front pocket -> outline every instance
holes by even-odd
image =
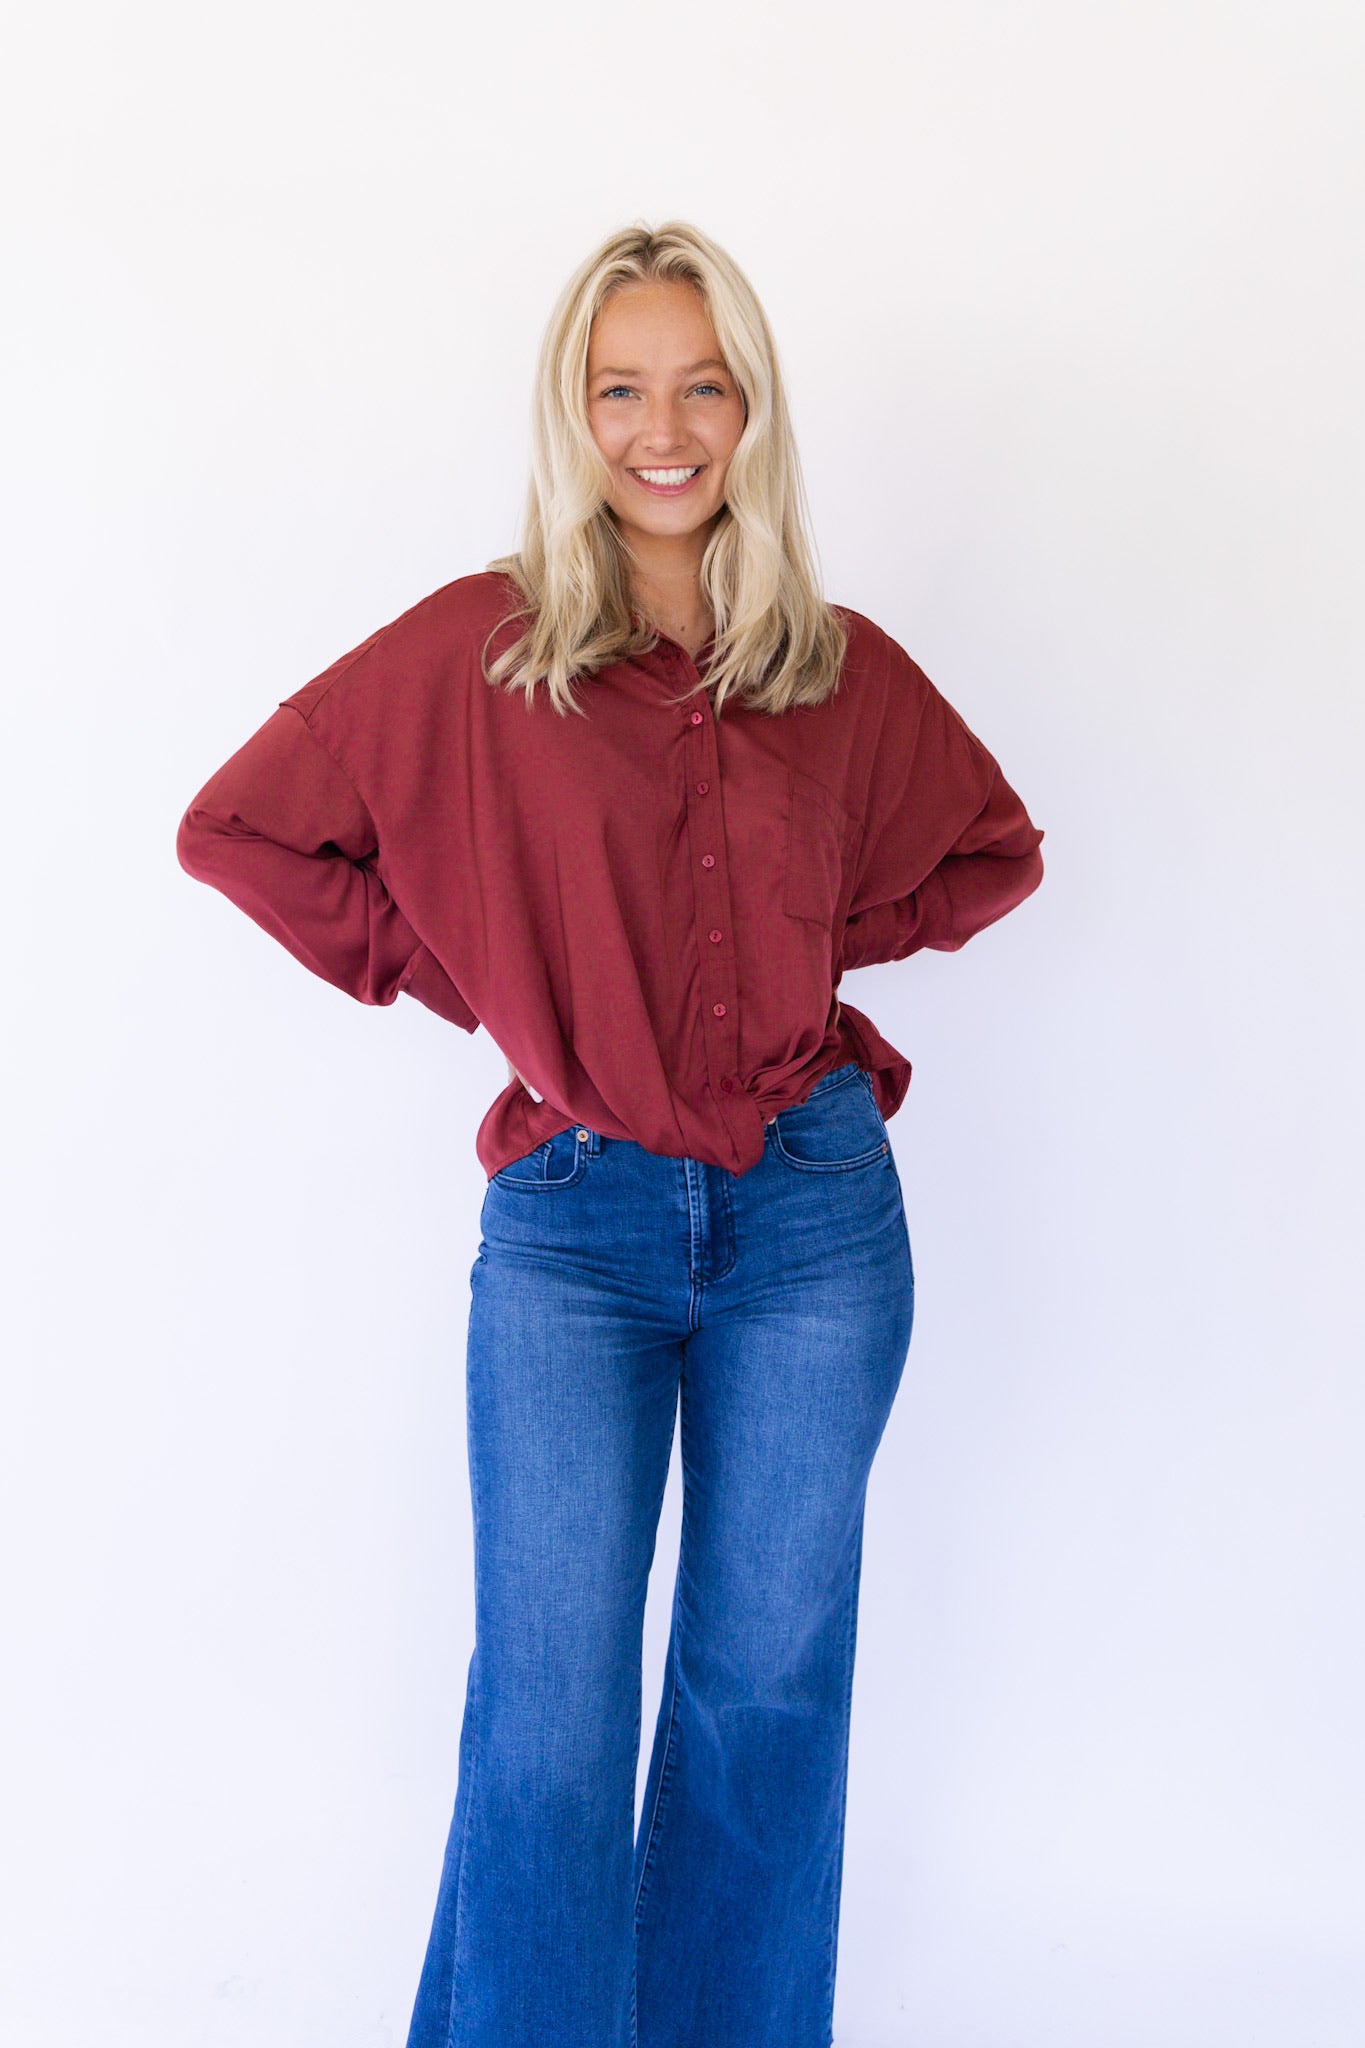
[[[788,778],[788,817],[783,907],[786,914],[831,928],[847,874],[855,862],[864,828],[845,810],[817,778],[792,765]]]
[[[575,1125],[553,1135],[494,1174],[489,1184],[520,1191],[543,1192],[566,1188],[580,1181],[586,1169],[588,1145],[576,1135],[579,1127]]]
[[[866,1072],[853,1067],[846,1077],[829,1086],[818,1086],[805,1102],[779,1112],[768,1128],[768,1136],[777,1154],[788,1165],[800,1171],[821,1172],[847,1171],[890,1161],[889,1139]]]

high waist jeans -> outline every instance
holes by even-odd
[[[471,1281],[467,1397],[476,1599],[453,1817],[407,2048],[830,2048],[865,1486],[909,1352],[915,1287],[901,1187],[882,1118],[863,1070],[846,1064],[767,1126],[763,1159],[743,1175],[574,1127],[546,1141],[489,1180]],[[681,1545],[663,1687],[638,1837],[635,1833],[645,1595],[680,1400],[683,1491]]]

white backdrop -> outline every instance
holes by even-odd
[[[689,217],[730,247],[766,301],[788,374],[828,593],[890,629],[983,737],[1047,834],[1042,891],[967,948],[848,976],[844,988],[916,1065],[894,1135],[920,1287],[909,1365],[872,1479],[859,1637],[836,2037],[847,2048],[1358,2048],[1365,2032],[1359,799],[1365,32],[1358,7],[1067,0],[702,11],[302,4],[48,8],[11,34],[4,107],[9,917],[5,1701],[0,2026],[27,2048],[402,2048],[450,1813],[472,1615],[463,1336],[483,1185],[473,1132],[506,1073],[499,1050],[407,1002],[369,1011],[316,979],[175,861],[177,819],[205,778],[294,689],[407,605],[515,544],[534,353],[555,292],[601,235],[635,218]],[[645,1724],[657,1702],[680,1507],[675,1461],[650,1597]]]

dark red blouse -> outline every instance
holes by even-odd
[[[838,689],[822,703],[774,716],[728,702],[717,718],[693,660],[673,641],[574,684],[587,716],[555,713],[541,687],[533,702],[483,680],[479,649],[496,625],[489,658],[517,637],[511,583],[488,571],[445,584],[286,698],[202,788],[179,822],[176,853],[185,870],[223,892],[312,971],[363,1003],[388,1004],[404,991],[470,1033],[481,1024],[543,1099],[511,1080],[484,1114],[475,1145],[487,1176],[571,1123],[743,1173],[762,1157],[764,1120],[803,1098],[829,1068],[852,1059],[868,1071],[885,1117],[903,1102],[911,1064],[836,993],[843,969],[900,959],[922,947],[953,951],[1027,897],[1041,881],[1040,832],[986,749],[908,655],[869,619],[840,606],[850,642]]]

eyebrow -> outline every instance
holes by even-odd
[[[728,373],[727,365],[719,359],[709,358],[693,364],[680,373],[684,376],[690,376],[705,368],[717,368]],[[642,373],[637,369],[625,369],[614,366],[604,366],[594,373],[594,378],[606,376],[637,377]]]

